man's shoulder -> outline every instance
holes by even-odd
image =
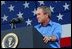
[[[51,23],[55,26],[61,26],[61,24],[56,22],[51,21],[53,22]]]

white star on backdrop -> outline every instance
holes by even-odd
[[[5,1],[1,1],[1,5],[5,4]]]
[[[54,7],[50,6],[50,7],[51,12],[55,12],[53,11],[54,9]]]
[[[7,21],[7,17],[9,16],[4,15],[4,17],[0,17],[4,20],[2,21]]]
[[[44,1],[37,1],[41,4],[39,5],[44,5]]]
[[[36,11],[36,10],[35,8],[32,12],[35,17]]]
[[[10,7],[8,7],[11,13],[12,10],[13,12],[14,10],[14,6],[10,5]]]
[[[62,2],[60,1],[54,1],[57,3],[58,2]]]
[[[62,20],[63,15],[59,13],[58,17],[57,15],[59,21],[61,19]]]
[[[59,1],[54,1],[57,3]]]
[[[24,18],[22,17],[23,13],[19,12],[20,13],[16,15],[20,18]]]
[[[69,6],[66,2],[64,6],[63,4],[64,10],[68,9],[69,11]]]
[[[28,27],[29,24],[30,26],[32,21],[32,20],[28,19],[26,22]]]
[[[29,8],[29,2],[28,4],[26,0],[24,4],[23,4],[25,8]]]
[[[15,2],[17,2],[16,0]]]

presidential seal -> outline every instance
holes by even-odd
[[[2,48],[16,48],[18,44],[18,38],[16,34],[14,33],[8,33],[7,36],[6,34],[2,40],[2,45],[1,43]]]

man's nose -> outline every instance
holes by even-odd
[[[36,17],[39,18],[39,16]]]
[[[39,17],[40,16],[37,16],[37,20]]]

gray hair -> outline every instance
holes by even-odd
[[[43,9],[44,12],[48,14],[49,18],[51,18],[51,11],[49,7],[45,6],[41,6],[36,9]]]

